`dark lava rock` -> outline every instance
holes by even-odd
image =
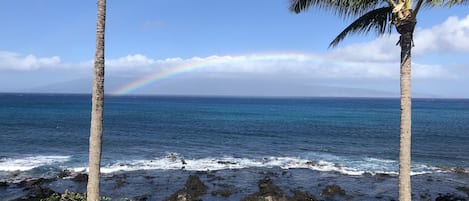
[[[443,195],[440,194],[435,200],[436,201],[467,201],[467,199],[454,194],[448,194],[450,193]]]
[[[273,183],[269,176],[267,176],[263,179],[258,181],[258,185],[260,194],[263,195],[274,195],[276,196],[283,195],[283,193],[281,189]]]
[[[62,178],[71,176],[72,172],[71,174],[71,171],[67,170],[62,170],[64,171],[59,172],[57,175],[58,178]]]
[[[235,162],[227,161],[217,161],[218,164],[229,165],[235,165],[236,163]]]
[[[332,198],[338,195],[343,196],[345,196],[346,195],[345,190],[343,190],[340,186],[336,185],[328,185],[323,190],[321,194],[322,197],[331,198]]]
[[[45,198],[49,197],[53,194],[55,193],[55,192],[48,188],[42,186],[46,184],[56,180],[54,179],[47,179],[41,178],[39,179],[24,181],[20,182],[20,186],[22,186],[26,192],[27,191],[28,191],[26,195],[20,198],[12,200],[15,201],[21,201],[25,200],[32,201],[38,201]]]
[[[454,172],[459,174],[463,174],[468,173],[468,171],[467,173],[465,169],[460,167],[456,167],[455,169],[454,167]]]
[[[143,195],[139,196],[134,197],[134,199],[132,200],[139,201],[145,201],[149,200],[150,196],[148,195]]]
[[[259,190],[259,192],[254,193],[242,199],[241,201],[316,201],[318,200],[314,196],[304,192],[297,190],[292,190],[293,196],[291,197],[286,196],[278,186],[274,185],[271,179],[267,176],[263,179],[259,180],[258,184]]]
[[[307,193],[297,190],[292,190],[293,196],[288,200],[293,201],[317,201],[316,197]]]
[[[317,162],[313,161],[309,161],[304,164],[308,165],[313,166],[317,165]]]
[[[366,177],[369,177],[374,176],[369,172],[364,172],[362,175]]]
[[[186,183],[184,188],[179,190],[170,196],[170,197],[164,200],[169,201],[194,201],[201,200],[199,197],[207,193],[207,186],[201,181],[199,177],[194,175],[190,175]]]
[[[188,180],[185,185],[185,187],[189,193],[195,196],[196,197],[198,197],[207,193],[207,186],[201,181],[199,177],[194,175],[190,175]]]
[[[375,177],[380,178],[388,178],[393,177],[389,174],[385,173],[377,173],[376,172]]]
[[[48,188],[41,187],[37,187],[32,190],[25,196],[14,200],[12,201],[39,201],[42,199],[52,196],[55,192]]]
[[[166,201],[201,201],[201,199],[197,199],[195,198],[190,194],[186,191],[182,189],[181,189],[169,197]]]
[[[286,197],[278,186],[274,185],[270,177],[266,176],[265,178],[258,181],[259,192],[254,193],[247,196],[240,201],[261,201],[265,200],[276,201],[288,201],[288,198]]]
[[[38,186],[42,186],[44,184],[50,183],[56,180],[57,179],[48,178],[50,179],[40,178],[39,179],[27,180],[22,181],[19,183],[21,187],[25,188],[26,190],[31,189],[32,189]]]
[[[7,187],[9,184],[5,181],[1,181],[0,183],[0,187]]]
[[[73,178],[72,181],[79,183],[84,183],[88,181],[88,175],[86,174],[79,174]]]

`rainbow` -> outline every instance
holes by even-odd
[[[150,74],[127,84],[111,92],[110,94],[117,96],[129,94],[139,89],[159,81],[173,77],[178,75],[192,72],[199,69],[218,66],[224,64],[242,64],[248,62],[275,62],[282,61],[305,62],[315,62],[320,63],[323,59],[315,54],[291,53],[265,53],[263,54],[252,54],[232,56],[214,56],[203,58],[197,58],[189,59],[182,64]]]

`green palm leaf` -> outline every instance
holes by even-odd
[[[341,41],[350,33],[366,33],[372,30],[376,30],[378,34],[383,34],[387,32],[390,33],[391,29],[390,23],[392,18],[392,7],[383,7],[371,11],[367,13],[360,17],[343,30],[330,44],[329,47],[333,47],[337,45]]]
[[[457,4],[461,5],[465,5],[469,4],[469,0],[449,0],[446,5],[449,6],[459,5]]]
[[[438,8],[444,5],[447,0],[420,0],[422,1],[421,3],[423,8]],[[453,0],[448,0],[451,1]]]
[[[297,13],[304,11],[311,7],[316,7],[320,9],[331,11],[338,15],[347,17],[354,16],[359,16],[372,10],[382,3],[385,3],[387,6],[386,0],[290,0],[290,11]]]

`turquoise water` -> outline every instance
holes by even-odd
[[[106,97],[105,102],[103,158],[103,173],[132,170],[172,170],[184,168],[188,170],[207,170],[238,169],[254,167],[306,168],[322,171],[333,171],[351,175],[361,175],[366,172],[396,174],[398,167],[399,125],[399,99],[349,98],[265,98],[219,97],[123,96],[119,97]],[[54,174],[64,168],[82,172],[87,165],[88,143],[91,102],[89,95],[17,94],[0,94],[0,181],[15,171],[21,177],[40,177]],[[413,131],[412,146],[413,174],[436,173],[455,168],[469,168],[469,100],[443,99],[413,99]],[[182,158],[187,164],[181,164]]]

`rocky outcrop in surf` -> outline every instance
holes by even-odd
[[[201,200],[200,197],[201,196],[207,193],[207,186],[202,182],[198,176],[194,175],[190,175],[185,185],[185,187],[179,190],[170,196],[169,198],[165,199],[165,201],[192,201]]]

